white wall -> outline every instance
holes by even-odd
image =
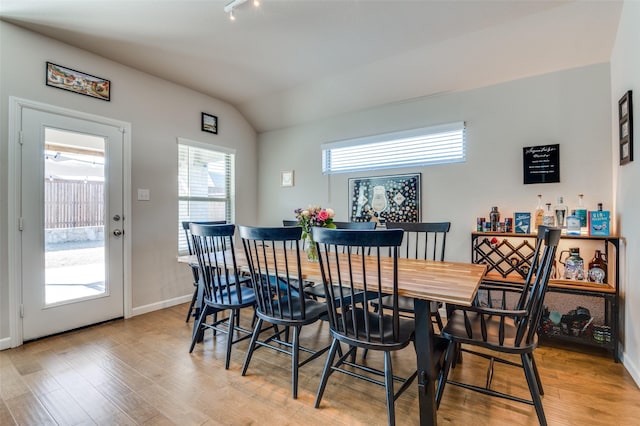
[[[383,106],[298,127],[280,130],[259,135],[259,186],[260,206],[259,219],[262,224],[279,224],[283,218],[293,218],[293,210],[311,203],[334,208],[338,220],[348,220],[348,177],[401,173],[418,171],[422,173],[422,221],[451,220],[452,232],[447,241],[447,259],[468,262],[470,258],[470,232],[475,228],[476,216],[488,216],[491,206],[498,206],[504,218],[516,211],[532,211],[537,203],[536,194],[541,193],[544,200],[555,203],[557,196],[563,196],[570,207],[576,205],[579,192],[585,194],[586,206],[595,209],[597,202],[603,202],[606,210],[612,208],[611,181],[611,152],[609,142],[611,138],[609,68],[607,63],[514,81],[481,89],[432,97]],[[427,126],[456,121],[466,121],[467,159],[464,163],[370,173],[342,174],[328,177],[321,174],[321,143],[348,138]],[[561,151],[561,183],[523,185],[522,147],[558,143]],[[291,188],[278,187],[280,170],[295,170],[295,186]]]
[[[621,295],[623,308],[621,313],[623,334],[622,339],[623,361],[625,366],[635,379],[636,383],[640,384],[640,313],[637,308],[640,304],[640,265],[637,260],[640,259],[640,198],[637,185],[640,181],[640,147],[638,141],[640,134],[640,58],[637,53],[640,48],[640,2],[624,1],[617,37],[611,59],[611,111],[612,131],[611,135],[613,156],[612,163],[614,180],[613,187],[620,235],[624,236],[624,261],[621,267]],[[635,161],[623,166],[619,166],[618,157],[618,145],[617,112],[618,100],[628,89],[633,91],[632,97],[635,107],[633,125],[635,132]]]
[[[157,308],[190,294],[192,290],[190,270],[176,262],[178,225],[177,208],[177,137],[237,149],[236,166],[238,173],[236,181],[236,223],[256,223],[257,137],[254,130],[237,110],[228,104],[31,32],[0,21],[0,234],[0,342],[8,336],[8,293],[7,256],[10,249],[7,240],[7,195],[8,97],[14,96],[125,121],[132,123],[132,217],[132,260],[132,306],[135,313]],[[45,86],[45,61],[52,62],[112,80],[111,102],[107,102]],[[200,131],[201,111],[219,116],[219,135],[214,135]],[[135,200],[136,188],[150,188],[151,201],[141,202]]]

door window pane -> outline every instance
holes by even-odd
[[[75,299],[99,296],[105,293],[105,251],[104,228],[105,195],[104,180],[104,166],[105,138],[47,128],[45,132],[44,169],[44,225],[45,247],[45,300],[47,305],[71,301]]]

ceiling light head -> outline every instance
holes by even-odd
[[[228,13],[229,13],[236,7],[244,3],[249,0],[233,0],[226,4],[223,10]]]
[[[235,21],[236,18],[235,17],[233,11],[233,7],[231,10],[230,8],[229,14],[229,18],[231,21]]]
[[[260,0],[253,0],[253,4],[255,7],[259,7],[260,5]]]

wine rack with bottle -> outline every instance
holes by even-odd
[[[578,310],[572,314],[583,322],[565,320],[570,316],[562,315],[562,322],[557,318],[552,322],[548,315],[543,319],[538,332],[542,340],[550,339],[604,348],[611,352],[614,359],[617,363],[619,295],[618,291],[619,263],[618,257],[619,238],[614,236],[573,236],[561,235],[561,246],[597,248],[602,251],[607,261],[606,282],[602,283],[591,282],[584,280],[574,280],[562,279],[559,270],[561,265],[557,262],[547,292],[560,294],[566,297],[582,296],[595,299],[603,305],[602,323],[593,323],[593,317],[587,321],[588,316]],[[536,240],[536,234],[480,232],[471,232],[471,262],[487,265],[485,281],[494,285],[508,287],[522,284],[531,266]],[[587,276],[589,258],[585,250],[585,276]],[[559,248],[555,258],[558,262],[561,248]]]

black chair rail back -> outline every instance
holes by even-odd
[[[192,270],[194,290],[186,318],[186,322],[189,322],[189,320],[192,315],[197,316],[200,308],[196,306],[198,294],[199,268],[198,265],[192,265]],[[226,221],[206,221],[198,222],[182,221],[181,223],[187,245],[188,253],[190,255],[194,255],[193,244],[190,231],[190,224],[195,223],[209,225],[215,225],[226,224]]]
[[[255,295],[253,290],[245,285],[248,277],[240,276],[236,260],[234,242],[235,225],[210,225],[191,223],[190,230],[194,254],[198,261],[200,281],[199,285],[202,289],[201,311],[195,323],[189,352],[192,352],[197,342],[202,340],[204,331],[208,329],[212,329],[214,337],[218,331],[227,334],[225,368],[229,368],[231,357],[232,345],[251,337],[251,331],[240,326],[240,310],[252,307],[255,303]],[[218,313],[226,311],[230,314],[223,319],[218,319]],[[213,322],[207,322],[207,315],[213,315]]]
[[[537,244],[542,244],[542,239],[544,242],[544,250],[542,256],[534,263],[536,271],[535,276],[532,280],[533,284],[528,289],[530,295],[526,304],[525,310],[529,312],[529,316],[526,322],[523,321],[518,330],[518,337],[525,338],[525,344],[531,345],[537,337],[537,329],[543,313],[544,307],[544,300],[547,290],[561,233],[560,229],[555,229],[540,227],[538,234],[542,233],[543,237],[538,239]]]
[[[353,222],[333,221],[333,223],[336,227],[336,229],[342,229],[363,230],[375,230],[377,226],[377,222]]]
[[[295,320],[305,321],[305,298],[299,296],[303,294],[303,283],[299,256],[302,227],[256,228],[252,227],[240,226],[239,231],[249,266],[253,284],[257,299],[258,312],[272,318],[290,321]],[[281,255],[277,254],[279,248],[287,248]]]
[[[403,229],[405,232],[405,237],[400,252],[400,257],[428,260],[436,260],[443,261],[445,258],[446,238],[451,226],[450,222],[401,223],[395,222],[387,222],[386,229]]]
[[[391,291],[397,295],[397,268],[398,248],[402,242],[403,232],[399,230],[368,231],[360,230],[337,230],[322,228],[313,228],[314,240],[318,247],[324,290],[327,295],[328,314],[332,334],[341,341],[352,344],[358,343],[362,347],[379,348],[386,345],[397,345],[399,341],[399,315],[397,303],[387,315],[381,310],[376,310],[368,301],[378,302]],[[393,260],[393,270],[382,268],[380,257],[386,257],[389,249]],[[346,260],[340,261],[335,252],[342,252],[343,247]],[[368,252],[372,250],[367,257],[358,253]],[[361,286],[354,286],[355,281],[360,281]],[[389,290],[389,283],[393,284]]]
[[[241,283],[236,265],[233,237],[235,230],[235,225],[206,225],[195,223],[191,223],[190,227],[194,253],[198,260],[199,274],[202,278],[203,282],[204,297],[216,304],[232,304],[231,295],[239,296],[239,303],[243,303],[240,288]],[[230,291],[234,287],[237,292]]]
[[[242,376],[246,374],[254,352],[257,347],[268,347],[279,352],[292,356],[292,397],[297,399],[298,385],[298,371],[300,367],[316,359],[328,350],[328,346],[317,350],[303,346],[300,342],[301,328],[320,320],[326,313],[326,306],[319,302],[305,298],[300,259],[300,240],[302,233],[302,227],[259,228],[240,226],[239,230],[250,271],[252,283],[257,300],[256,314],[259,320],[255,324],[252,337],[242,370]],[[269,333],[269,337],[261,340],[259,336],[265,332]],[[263,329],[263,322],[269,322],[271,326]],[[300,360],[300,352],[309,355]],[[293,331],[292,339],[289,339],[289,330]],[[286,249],[292,245],[295,249]]]

